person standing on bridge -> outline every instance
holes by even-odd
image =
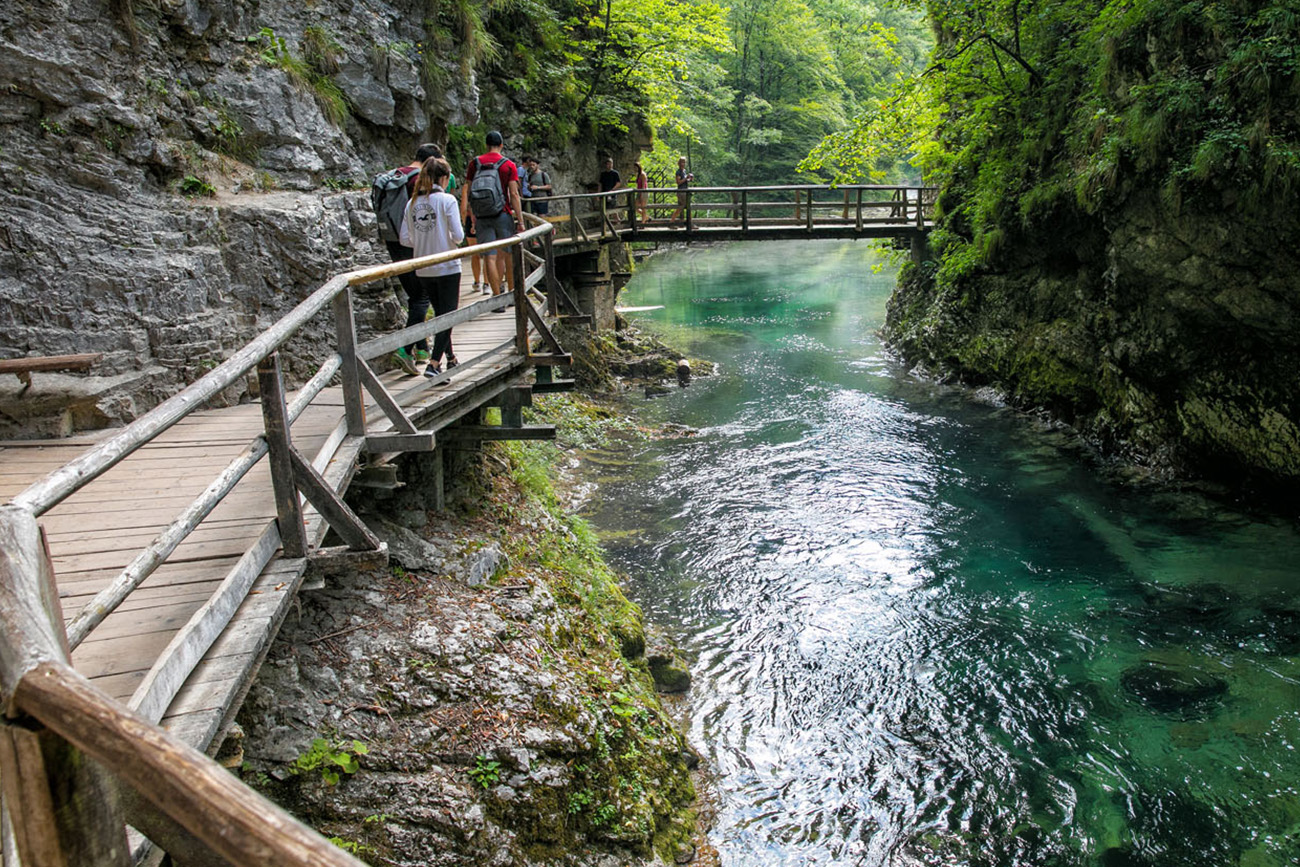
[[[604,164],[604,168],[599,177],[599,188],[601,193],[611,192],[621,187],[621,175],[614,167],[614,162],[612,158],[607,158]]]
[[[525,229],[519,189],[518,171],[514,162],[502,155],[503,138],[500,132],[490,130],[485,139],[487,152],[473,159],[467,169],[461,197],[461,215],[467,218],[473,213],[478,243],[482,245],[510,238]],[[488,281],[493,295],[500,295],[508,282],[513,290],[514,277],[508,248],[484,255]],[[493,172],[498,176],[495,183],[489,176],[479,177],[480,173]]]
[[[532,212],[539,216],[547,216],[549,212],[549,204],[547,200],[552,194],[553,187],[549,173],[541,168],[539,160],[535,157],[527,157],[526,161],[530,185],[533,195],[532,200]]]
[[[637,191],[636,198],[636,206],[642,225],[648,223],[647,201],[648,177],[640,162],[635,162],[634,167],[636,171],[635,186]]]
[[[409,245],[403,246],[400,240],[401,225],[397,221],[401,209],[396,209],[392,218],[384,213],[376,213],[381,236],[392,262],[397,263],[412,259],[412,252]],[[419,145],[412,162],[380,177],[401,175],[405,177],[405,191],[395,191],[403,200],[397,204],[407,204],[422,164],[430,158],[441,156],[440,147],[432,142]],[[392,358],[403,371],[411,375],[417,373],[416,363],[427,359],[428,355],[426,342],[422,340],[411,347],[399,350]],[[408,325],[413,324],[410,318],[416,296],[421,293],[418,278],[413,270],[398,275],[398,280],[407,299]]]
[[[678,159],[678,165],[675,175],[677,190],[677,208],[670,219],[675,222],[681,219],[684,209],[689,209],[689,185],[694,179],[693,173],[687,172],[687,160],[683,157]]]
[[[422,166],[401,227],[401,244],[412,249],[413,259],[455,250],[465,238],[456,198],[444,190],[451,176],[449,164],[441,158],[429,158]],[[442,316],[458,307],[462,263],[456,259],[416,270],[420,289],[412,299],[406,327],[423,322],[431,300],[435,316]],[[424,376],[432,378],[443,373],[442,363],[445,357],[449,369],[457,364],[452,348],[451,329],[436,333]],[[407,354],[413,353],[415,346],[407,346]],[[451,380],[445,379],[438,384],[448,384]]]

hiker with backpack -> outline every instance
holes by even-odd
[[[465,238],[457,200],[444,189],[451,177],[450,166],[442,158],[430,158],[421,167],[413,194],[406,209],[400,236],[401,243],[412,250],[415,259],[455,250]],[[438,317],[458,308],[462,263],[457,259],[416,270],[420,290],[411,299],[406,327],[423,322],[430,303]],[[447,371],[458,364],[452,348],[451,328],[436,333],[424,377],[438,379],[437,385],[450,384],[450,378],[441,378],[445,358]],[[408,345],[405,349],[409,357],[416,347]]]
[[[413,258],[412,248],[400,244],[401,230],[408,202],[421,166],[430,158],[442,157],[441,147],[433,143],[424,143],[417,148],[415,160],[411,163],[377,175],[372,182],[371,198],[380,236],[394,264]],[[399,349],[392,358],[404,372],[413,375],[419,372],[415,364],[429,360],[427,341],[421,340],[412,347]],[[412,324],[411,313],[415,305],[414,299],[422,293],[418,277],[413,270],[398,275],[398,280],[407,298],[408,325]]]
[[[492,131],[485,136],[487,152],[473,159],[469,164],[462,189],[461,216],[474,216],[478,244],[486,244],[511,237],[525,228],[519,190],[518,171],[516,165],[502,154],[503,138],[500,132]],[[508,281],[512,289],[514,280],[508,250],[504,249],[484,256],[488,280],[493,295],[500,295]]]

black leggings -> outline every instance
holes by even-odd
[[[413,271],[398,274],[399,282],[407,296],[408,313],[406,327],[423,322],[429,306],[429,297],[424,291],[421,285],[421,279]],[[386,246],[393,262],[407,261],[413,257],[413,249],[391,241],[385,241]],[[422,339],[404,348],[409,355],[417,349],[428,351],[428,342]]]
[[[457,273],[420,278],[424,295],[432,301],[435,316],[440,316],[458,309],[461,273]],[[448,360],[454,357],[451,328],[434,334],[430,361],[434,364],[440,364],[445,356]]]

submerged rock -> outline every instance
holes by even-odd
[[[1130,696],[1155,712],[1188,718],[1208,715],[1228,692],[1228,685],[1225,680],[1194,669],[1147,662],[1127,669],[1120,677],[1121,686]]]

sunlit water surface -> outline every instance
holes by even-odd
[[[877,255],[863,244],[770,243],[668,253],[642,264],[621,303],[666,307],[636,316],[694,354],[720,363],[721,373],[644,406],[646,421],[689,424],[699,435],[635,446],[635,455],[596,455],[588,465],[601,485],[589,515],[650,618],[675,634],[693,661],[693,737],[719,776],[720,816],[713,837],[726,865],[823,864],[1275,865],[1300,863],[1300,537],[1291,521],[1250,516],[1194,495],[1127,491],[1101,479],[1063,434],[965,392],[919,381],[888,357],[877,337],[893,273],[871,271]]]

